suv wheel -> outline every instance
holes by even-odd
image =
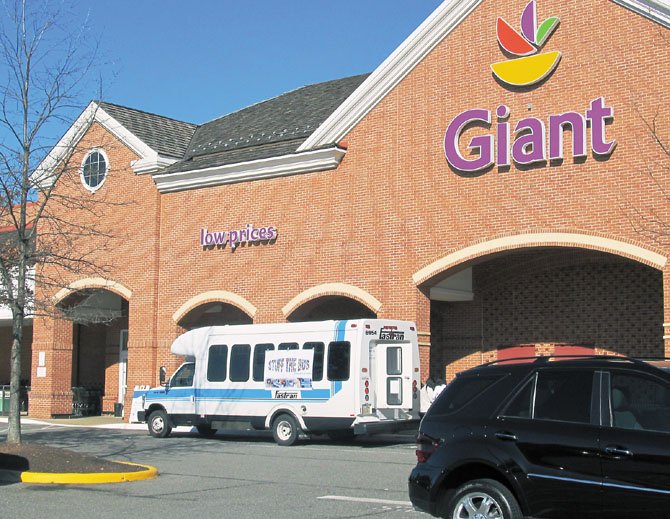
[[[489,479],[481,479],[468,482],[459,487],[449,500],[440,517],[451,519],[522,519],[522,514],[518,503],[509,489],[497,481]]]

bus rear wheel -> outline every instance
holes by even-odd
[[[272,428],[274,440],[278,445],[285,446],[290,446],[294,444],[298,438],[299,433],[299,429],[295,419],[290,414],[282,414],[277,416],[273,422]]]

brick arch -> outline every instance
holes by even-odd
[[[622,241],[602,236],[576,233],[548,232],[537,232],[499,237],[488,241],[479,242],[454,252],[422,268],[413,275],[413,280],[416,285],[420,285],[435,276],[456,266],[475,259],[500,252],[518,249],[541,247],[560,247],[589,249],[608,253],[624,257],[661,270],[666,266],[668,258],[658,252],[644,248],[631,242]]]
[[[217,291],[210,291],[199,294],[193,297],[187,301],[173,314],[172,318],[175,323],[179,323],[187,314],[196,308],[204,304],[216,302],[226,303],[236,307],[248,315],[253,319],[257,312],[257,308],[244,298],[231,292],[219,290]]]
[[[74,282],[59,291],[53,298],[54,304],[57,304],[61,302],[71,294],[80,290],[89,289],[103,289],[114,293],[127,300],[130,300],[132,296],[132,291],[122,284],[114,281],[101,278],[85,278]]]
[[[304,291],[296,296],[281,309],[285,317],[289,316],[301,306],[315,299],[326,296],[341,296],[350,298],[362,304],[377,314],[381,308],[382,303],[366,291],[355,286],[342,283],[328,283],[315,286]]]

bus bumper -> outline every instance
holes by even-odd
[[[404,431],[408,431],[415,430],[418,434],[418,429],[420,421],[419,419],[411,419],[413,420],[391,421],[393,420],[383,421],[362,422],[354,424],[354,434],[357,435],[373,434],[388,433],[394,433]]]

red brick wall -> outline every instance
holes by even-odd
[[[564,53],[558,69],[543,85],[511,92],[492,79],[489,64],[504,59],[495,37],[495,17],[518,20],[525,1],[486,0],[347,135],[348,152],[337,170],[158,195],[150,177],[133,175],[128,164],[137,157],[118,143],[108,152],[115,173],[93,197],[108,197],[125,205],[102,211],[97,221],[116,236],[111,247],[92,255],[111,263],[104,276],[133,290],[129,303],[129,385],[156,383],[158,365],[173,369],[180,361],[169,354],[169,344],[182,330],[171,317],[188,299],[209,290],[226,290],[246,299],[257,308],[254,323],[285,321],[282,309],[293,297],[319,284],[341,282],[363,289],[383,303],[377,316],[416,320],[422,336],[422,366],[428,368],[428,351],[439,370],[446,361],[440,336],[426,335],[456,314],[466,338],[477,332],[476,311],[487,313],[493,336],[481,351],[481,341],[463,341],[463,351],[454,355],[468,365],[495,357],[487,348],[501,341],[516,340],[516,334],[495,327],[496,315],[508,302],[503,295],[492,293],[467,308],[431,312],[426,286],[417,288],[411,276],[428,264],[471,245],[500,237],[535,232],[575,233],[614,239],[667,255],[668,247],[639,215],[654,215],[662,221],[670,222],[670,207],[659,184],[649,176],[665,160],[642,119],[655,117],[661,131],[667,133],[670,116],[670,56],[667,30],[610,1],[541,0],[539,17],[559,16],[562,23],[545,48]],[[531,115],[546,121],[550,114],[585,110],[591,100],[602,95],[615,110],[615,122],[607,127],[607,137],[619,143],[611,158],[600,161],[589,155],[582,164],[567,156],[561,165],[524,168],[493,169],[479,176],[462,176],[451,170],[444,157],[443,140],[446,127],[459,112],[473,108],[494,109],[503,102],[511,108],[510,123]],[[279,235],[274,243],[219,250],[204,250],[197,244],[201,226],[215,231],[242,228],[247,224],[278,227]],[[645,332],[670,321],[670,298],[666,289],[664,317],[635,290],[609,294],[608,304],[617,308],[645,306]],[[46,320],[36,319],[34,350],[53,350],[54,361],[67,364],[67,336],[51,330]],[[44,381],[37,391],[45,401],[67,392],[69,377],[56,370],[58,379]],[[586,269],[556,273],[568,287],[583,286]],[[96,125],[85,137],[84,148],[110,137]],[[550,277],[524,280],[534,287],[560,279]],[[658,299],[658,286],[669,281],[650,276],[653,295]],[[535,325],[518,339],[533,340],[541,331]],[[610,317],[595,313],[601,327],[613,326]],[[77,177],[62,189],[82,190]],[[99,248],[98,240],[87,240],[86,247]],[[562,308],[560,298],[549,309]],[[80,165],[83,152],[72,157]],[[469,137],[485,131],[472,128]],[[554,283],[551,294],[562,295]],[[84,276],[66,275],[66,281]]]

